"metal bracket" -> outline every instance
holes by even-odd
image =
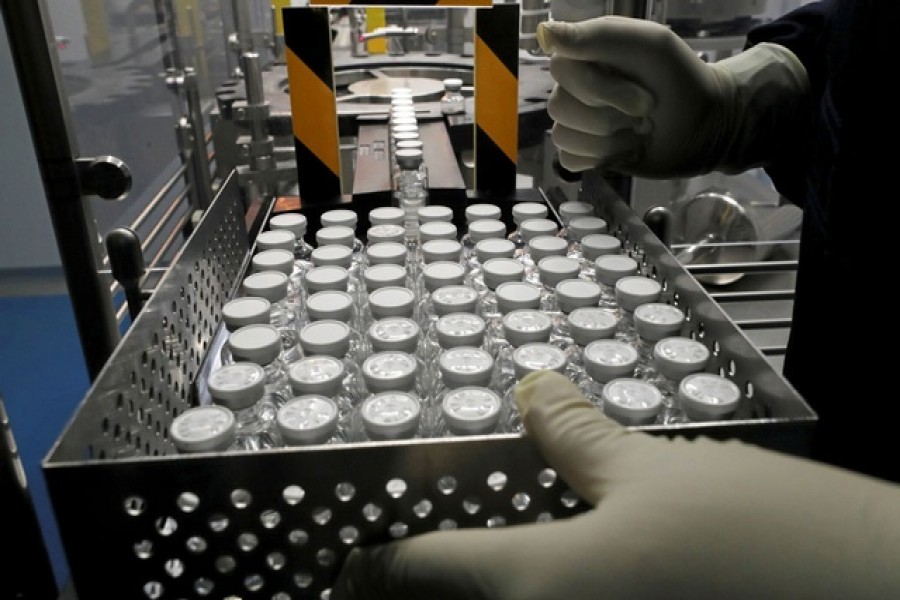
[[[129,168],[125,162],[115,156],[106,155],[97,157],[83,157],[75,159],[82,195],[95,195],[107,200],[121,200],[126,197],[132,186],[132,175]]]

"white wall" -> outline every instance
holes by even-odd
[[[0,23],[0,270],[57,267],[61,265],[43,186],[40,176],[8,43],[5,24]]]

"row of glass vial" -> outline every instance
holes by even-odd
[[[374,220],[373,221],[374,223]]]

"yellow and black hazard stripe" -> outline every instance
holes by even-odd
[[[513,192],[515,187],[518,152],[518,96],[519,4],[504,4],[488,9],[476,11],[475,34],[475,184],[476,190],[502,194]]]
[[[331,50],[331,31],[327,8],[289,7],[282,10],[291,112],[292,128],[295,143],[299,193],[302,201],[309,203],[327,202],[341,194],[339,136]]]
[[[491,6],[494,0],[387,0],[310,0],[310,6],[334,6],[357,5],[388,6],[435,6],[478,7]]]

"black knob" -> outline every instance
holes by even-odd
[[[141,287],[143,278],[146,272],[145,263],[140,241],[136,233],[128,228],[121,227],[114,229],[107,234],[106,245],[113,278],[121,285],[124,290],[132,319],[136,318],[143,306],[144,298]]]

